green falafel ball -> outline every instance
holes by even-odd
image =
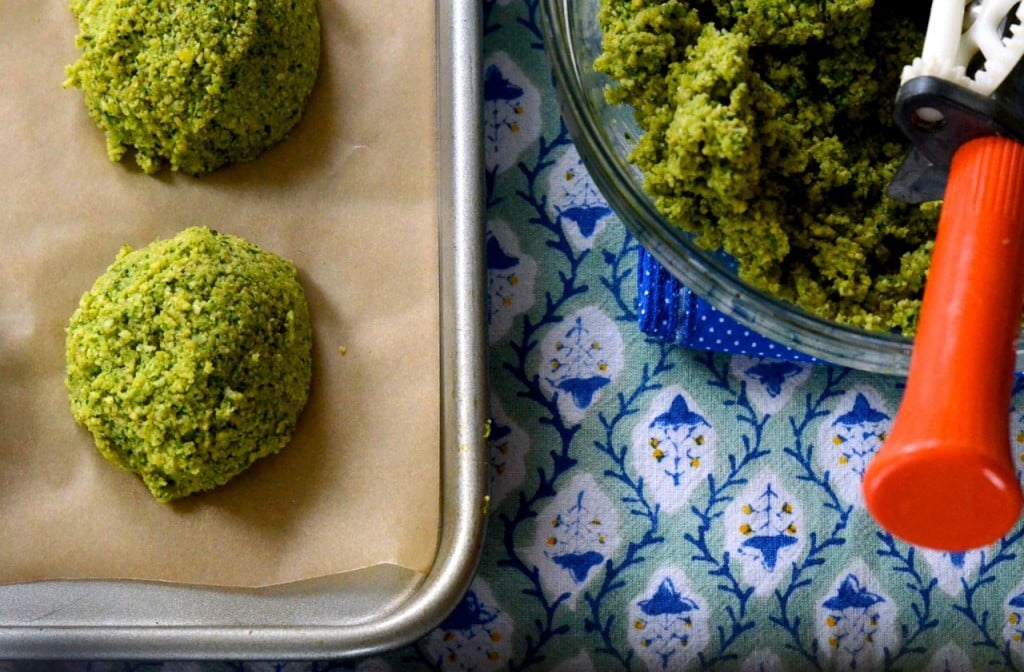
[[[237,237],[191,227],[176,236],[134,251],[124,247],[115,261],[82,298],[66,332],[67,384],[74,419],[92,434],[99,452],[108,460],[139,475],[157,500],[165,502],[224,484],[260,458],[278,452],[288,444],[308,396],[311,377],[311,326],[306,298],[293,264]]]
[[[80,58],[67,68],[67,85],[82,89],[88,113],[105,133],[110,160],[119,161],[129,148],[134,148],[137,163],[148,173],[157,172],[166,161],[173,170],[199,176],[229,163],[253,159],[269,146],[283,139],[300,118],[316,79],[321,52],[316,0],[208,0],[204,2],[179,2],[175,0],[72,0],[71,8],[80,25],[76,43],[82,52]]]

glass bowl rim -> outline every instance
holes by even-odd
[[[875,373],[906,375],[913,340],[900,335],[869,331],[823,319],[747,285],[708,252],[698,247],[657,212],[649,196],[623,173],[622,159],[611,149],[609,140],[586,93],[583,68],[573,40],[573,11],[580,0],[542,0],[542,20],[545,44],[564,121],[591,178],[625,227],[651,254],[673,276],[724,314],[763,336],[827,363]],[[1018,368],[1024,354],[1018,346]],[[596,3],[600,0],[582,0]]]

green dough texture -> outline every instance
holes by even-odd
[[[320,55],[320,34],[315,0],[205,0],[201,2],[173,0],[71,0],[71,10],[78,19],[80,58],[67,68],[67,85],[83,90],[87,112],[106,134],[108,154],[116,162],[132,147],[138,164],[146,173],[158,172],[166,161],[173,170],[193,175],[205,174],[231,162],[251,160],[268,147],[284,138],[299,120],[316,79]]]
[[[306,297],[292,264],[237,237],[191,227],[170,239],[158,241],[134,252],[124,247],[116,260],[81,299],[66,331],[67,383],[73,417],[92,434],[99,452],[108,460],[139,475],[157,500],[165,502],[224,484],[260,458],[278,452],[288,444],[307,399],[311,377],[311,327]]]
[[[868,329],[914,332],[937,219],[937,206],[911,206],[891,200],[884,193],[910,146],[893,122],[893,107],[902,67],[920,53],[928,5],[917,0],[876,4],[873,0],[802,1],[782,0],[601,0],[603,51],[594,67],[612,77],[607,100],[631,106],[644,133],[629,159],[643,171],[646,189],[668,222],[694,234],[696,243],[708,249],[723,249],[737,260],[740,277],[758,289],[795,304],[820,317]]]

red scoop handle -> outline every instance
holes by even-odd
[[[1021,512],[1022,496],[1010,448],[1009,417],[1017,336],[1020,332],[1024,281],[1024,145],[1002,137],[987,137],[966,142],[953,157],[903,399],[889,434],[864,475],[863,490],[868,510],[880,525],[908,543],[940,550],[961,551],[988,545],[1012,529]]]

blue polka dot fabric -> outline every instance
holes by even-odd
[[[672,275],[646,249],[640,248],[638,266],[638,288],[637,311],[640,330],[650,337],[669,342],[691,349],[713,352],[719,352],[791,361],[816,362],[816,358],[774,341],[748,328],[722,313],[697,295]]]

